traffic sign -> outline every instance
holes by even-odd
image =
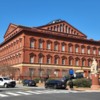
[[[72,75],[74,74],[74,70],[73,69],[69,69],[69,74]]]

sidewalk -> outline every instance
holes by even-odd
[[[94,90],[90,88],[83,88],[79,87],[81,88],[74,87],[73,90],[78,91],[88,91],[95,92],[93,91],[98,92],[100,92],[100,88],[99,88],[96,90]],[[40,87],[44,87],[44,83],[37,83],[37,86]],[[68,87],[67,88],[68,90]]]
[[[73,90],[78,91],[82,91],[86,92],[84,91],[89,92],[100,92],[100,88],[99,88],[96,90],[94,90],[90,88],[85,88],[79,87],[81,88],[74,87]],[[44,87],[44,83],[37,83],[37,87]],[[21,83],[17,82],[17,86],[18,84],[22,86],[21,84],[23,83],[19,82]],[[69,87],[67,87],[65,88],[69,89]]]

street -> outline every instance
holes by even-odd
[[[46,89],[42,87],[31,87],[33,88],[29,87],[21,87],[17,88],[17,87],[15,88],[0,88],[0,100],[62,100],[60,99],[65,100],[99,100],[100,98],[99,98],[100,96],[100,92],[82,91],[68,90],[52,89]]]

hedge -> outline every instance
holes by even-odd
[[[82,78],[80,79],[74,79],[73,81],[73,85],[77,87],[91,87],[91,80],[90,79]]]

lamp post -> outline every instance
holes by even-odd
[[[39,47],[40,51],[39,60],[40,65],[39,72],[40,82],[41,80],[41,70],[42,58],[41,50],[42,46],[42,39],[40,37],[39,43]]]
[[[41,58],[40,60],[40,65],[39,72],[40,82],[41,80]],[[40,55],[40,57],[41,57],[41,56]]]

